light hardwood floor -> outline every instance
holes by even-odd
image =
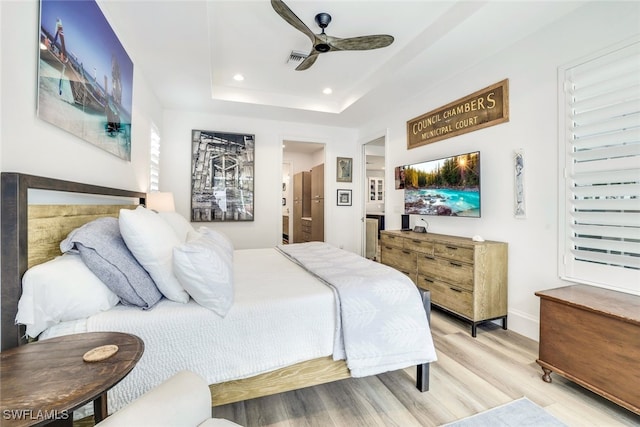
[[[538,352],[537,342],[492,324],[478,327],[477,338],[471,338],[469,325],[435,309],[432,313],[432,330],[439,360],[431,364],[429,392],[421,393],[415,388],[415,368],[364,378],[346,380],[214,408],[214,417],[230,419],[246,427],[262,426],[285,427],[316,426],[320,427],[423,426],[437,426],[475,414],[525,396],[569,426],[640,426],[640,417],[554,374],[552,384],[541,381],[542,370],[535,362]]]

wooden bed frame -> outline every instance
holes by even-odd
[[[1,228],[2,243],[0,255],[1,271],[1,351],[26,343],[24,329],[15,325],[18,303],[21,293],[21,278],[28,268],[60,255],[59,244],[70,231],[98,217],[117,216],[121,208],[135,208],[138,204],[98,205],[29,205],[28,189],[48,190],[106,196],[132,198],[140,205],[146,202],[146,193],[97,186],[17,173],[1,173]],[[249,378],[210,385],[213,407],[253,398],[330,382],[351,377],[345,361],[333,361],[330,356],[304,362]],[[417,366],[416,387],[423,392],[429,390],[429,363]],[[430,313],[430,294],[423,293],[423,301],[428,317]]]

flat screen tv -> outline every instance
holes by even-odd
[[[480,151],[427,161],[400,167],[399,174],[400,188],[404,188],[404,206],[405,214],[448,216],[480,217],[480,190],[481,186],[480,163]]]

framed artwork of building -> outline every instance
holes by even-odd
[[[201,130],[192,130],[191,146],[192,150],[191,181],[191,222],[211,222],[254,221],[254,167],[255,137],[251,134],[240,134]]]

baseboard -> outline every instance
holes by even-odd
[[[530,315],[530,314],[517,310],[510,309],[508,312],[508,329],[539,342],[539,317]]]

